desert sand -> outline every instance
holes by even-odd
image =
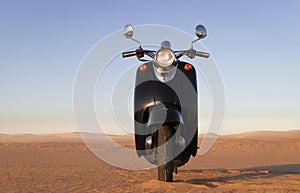
[[[157,169],[133,171],[116,168],[106,163],[96,157],[85,145],[77,133],[42,135],[0,135],[0,192],[300,192],[300,131],[274,132],[255,132],[232,135],[221,136],[209,152],[203,156],[198,156],[191,158],[189,163],[179,169],[179,173],[174,175],[174,183],[161,182],[157,180]],[[111,136],[115,141],[124,146],[133,147],[133,136]]]

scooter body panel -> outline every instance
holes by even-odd
[[[195,156],[197,151],[198,123],[198,111],[197,88],[196,70],[192,65],[185,62],[178,61],[177,71],[173,79],[166,83],[164,83],[158,80],[155,75],[153,65],[151,62],[143,64],[143,68],[139,68],[136,73],[135,89],[134,94],[134,117],[135,121],[134,125],[136,149],[139,150],[145,150],[145,140],[147,135],[146,130],[149,125],[150,110],[155,106],[163,104],[167,108],[173,109],[181,113],[183,123],[187,131],[193,133],[193,137],[187,149],[191,155]],[[184,98],[185,101],[177,95],[176,91],[188,87],[195,89],[189,93],[184,93],[185,97]],[[191,65],[192,68],[185,70],[185,65]],[[188,81],[182,81],[182,74],[186,77]],[[178,122],[178,117],[177,119],[174,113],[174,122]],[[138,156],[142,156],[141,151],[137,151]],[[173,121],[171,119],[167,121]]]

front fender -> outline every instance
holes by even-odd
[[[182,123],[183,125],[183,120],[181,114],[179,110],[170,108],[160,108],[156,109],[150,110],[149,115],[147,126],[148,127],[155,125],[161,125],[165,123]]]

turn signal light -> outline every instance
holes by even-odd
[[[140,65],[139,69],[142,73],[143,72],[147,70],[147,66],[145,64],[141,64],[143,65]]]
[[[188,64],[185,64],[184,68],[186,71],[190,71],[192,69],[192,65]]]

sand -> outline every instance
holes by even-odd
[[[174,183],[161,182],[157,180],[157,169],[133,171],[116,168],[98,159],[85,145],[77,133],[46,135],[0,135],[0,192],[300,192],[300,131],[290,131],[286,132],[253,132],[219,137],[212,149],[205,155],[192,158],[188,164],[180,168],[178,174],[174,174]],[[133,147],[133,136],[113,136],[112,138],[125,147]]]

